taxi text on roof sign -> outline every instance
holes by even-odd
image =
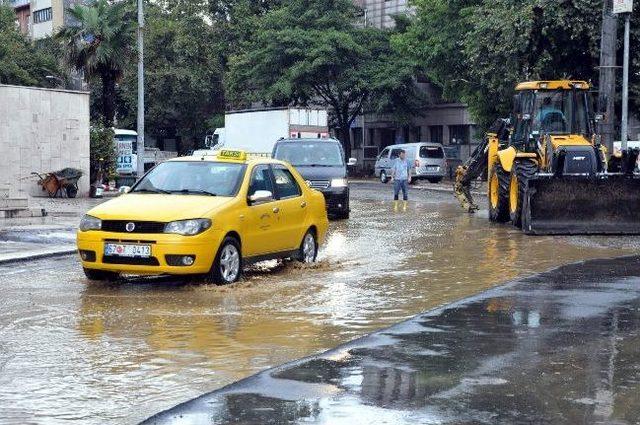
[[[245,161],[247,158],[247,154],[245,151],[237,150],[221,150],[218,155],[219,160],[220,159],[230,159],[234,160]]]

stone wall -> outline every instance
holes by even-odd
[[[81,169],[84,174],[79,183],[79,196],[89,196],[89,93],[81,92],[0,85],[0,188],[1,196],[13,198],[25,198],[36,196],[47,196],[30,176],[31,172],[46,173],[68,167]]]

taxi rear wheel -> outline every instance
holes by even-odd
[[[297,258],[298,261],[304,263],[312,263],[316,261],[317,255],[317,243],[315,233],[311,228],[305,235],[300,246]]]
[[[119,274],[115,272],[83,268],[84,273],[86,277],[90,280],[95,281],[116,281],[119,276]]]
[[[217,254],[207,280],[219,284],[230,284],[236,282],[241,277],[242,271],[242,258],[240,244],[235,238],[227,236],[223,241]]]

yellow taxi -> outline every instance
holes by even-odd
[[[160,164],[151,170],[126,193],[92,209],[82,218],[77,235],[77,246],[85,274],[91,280],[113,280],[120,274],[141,274],[206,275],[207,279],[219,283],[232,283],[240,278],[243,265],[268,259],[289,258],[304,262],[316,261],[318,246],[324,242],[328,226],[324,197],[321,193],[309,187],[297,171],[286,163],[271,159],[249,157],[245,152],[227,150],[209,155],[177,158]]]

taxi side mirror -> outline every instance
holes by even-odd
[[[121,194],[125,194],[130,192],[131,191],[131,187],[129,186],[121,186],[119,189],[119,193]]]
[[[257,190],[254,194],[249,196],[248,198],[250,206],[251,205],[257,205],[269,202],[273,200],[273,195],[271,191],[263,190]]]

